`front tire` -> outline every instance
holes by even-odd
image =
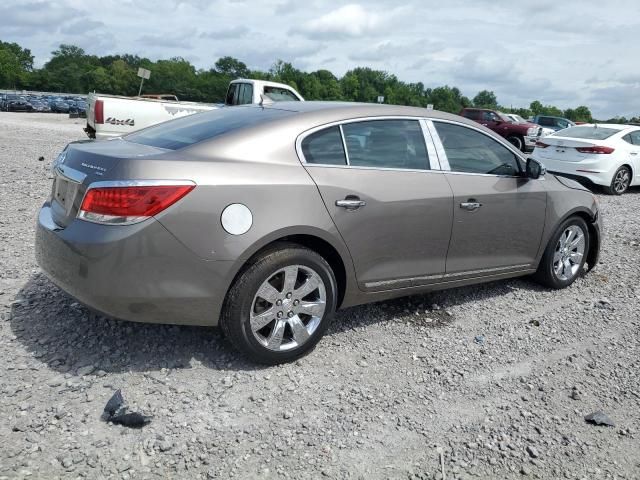
[[[507,140],[516,147],[519,151],[524,151],[524,139],[521,137],[516,135],[512,135],[508,137],[507,136]]]
[[[570,217],[561,224],[548,243],[534,278],[539,283],[550,288],[559,289],[567,287],[573,283],[584,270],[584,265],[589,251],[590,243],[589,230],[585,221],[579,217]]]
[[[336,281],[333,271],[325,259],[314,251],[296,244],[281,243],[266,251],[251,261],[247,268],[238,277],[227,294],[220,323],[225,336],[235,347],[252,361],[270,365],[289,362],[301,357],[313,349],[325,332],[335,311],[337,295]]]
[[[607,194],[614,195],[621,195],[627,191],[630,185],[631,181],[631,173],[630,169],[626,166],[621,166],[615,173],[612,179],[610,186],[604,188]]]

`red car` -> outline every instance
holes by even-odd
[[[461,110],[460,115],[475,121],[483,125],[504,137],[517,148],[524,152],[531,152],[542,133],[542,128],[538,125],[529,122],[519,123],[513,122],[509,117],[498,111],[489,109],[473,108],[465,108]]]

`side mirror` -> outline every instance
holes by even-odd
[[[526,164],[526,178],[537,179],[541,176],[545,175],[546,169],[543,164],[532,158],[528,158]]]

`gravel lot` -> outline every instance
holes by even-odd
[[[0,368],[0,478],[375,478],[422,479],[441,478],[443,468],[448,478],[640,478],[640,189],[619,197],[600,196],[607,231],[600,266],[564,291],[548,291],[524,279],[452,290],[340,311],[330,331],[312,354],[293,364],[266,368],[249,364],[233,351],[216,329],[135,324],[94,317],[45,278],[34,261],[33,243],[36,212],[50,190],[50,163],[68,141],[84,138],[83,121],[55,115],[0,113],[0,356],[5,359]],[[137,431],[99,420],[105,403],[119,387],[132,409],[155,416],[150,424]],[[613,427],[589,425],[582,417],[601,409],[617,424]]]

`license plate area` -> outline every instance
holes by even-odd
[[[74,204],[78,184],[68,180],[61,176],[57,176],[54,181],[53,196],[53,201],[58,204],[61,209],[65,214],[65,216],[70,214]]]

